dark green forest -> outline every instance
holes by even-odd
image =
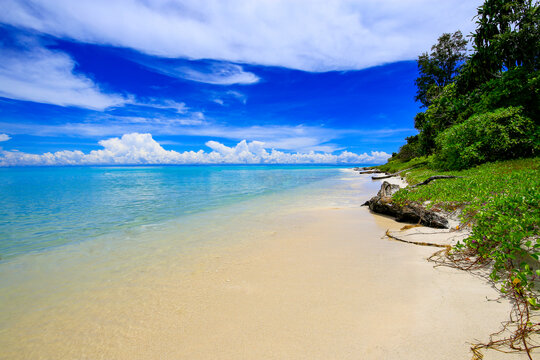
[[[539,127],[540,103],[540,60],[540,12],[538,2],[525,0],[486,0],[475,17],[476,31],[466,37],[460,32],[442,34],[429,53],[422,53],[417,60],[419,76],[416,80],[417,93],[415,98],[425,110],[414,117],[414,124],[419,133],[406,139],[407,143],[401,147],[398,153],[394,153],[390,161],[408,161],[414,158],[425,157],[432,168],[446,170],[462,170],[482,163],[500,160],[533,157],[540,153],[540,131]]]

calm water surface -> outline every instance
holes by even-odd
[[[195,166],[157,167],[54,167],[32,168],[0,168],[0,262],[21,254],[44,251],[56,247],[88,240],[104,235],[146,225],[155,224],[187,215],[218,208],[266,194],[293,188],[337,176],[339,172],[339,167],[301,166]]]

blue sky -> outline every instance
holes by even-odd
[[[414,98],[417,73],[415,58],[430,47],[442,33],[458,30],[468,33],[474,26],[472,19],[479,2],[413,0],[409,1],[262,1],[79,0],[7,0],[0,16],[0,165],[46,165],[124,163],[279,163],[301,162],[356,163],[382,162],[403,143],[405,137],[414,134],[413,117],[420,109]]]

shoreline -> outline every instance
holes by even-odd
[[[10,342],[0,347],[0,358],[74,358],[81,357],[127,359],[178,358],[209,359],[331,359],[445,359],[470,358],[468,342],[488,336],[508,316],[509,304],[485,300],[497,298],[496,292],[470,275],[453,269],[435,268],[424,259],[433,253],[433,249],[404,244],[381,238],[387,228],[398,229],[403,225],[387,218],[373,215],[365,208],[360,207],[362,196],[369,196],[371,185],[363,179],[343,178],[339,186],[339,200],[332,192],[320,201],[302,202],[299,197],[297,205],[258,215],[254,220],[243,216],[240,220],[251,232],[243,234],[248,240],[208,249],[185,266],[166,264],[151,264],[108,288],[97,288],[91,293],[78,296],[67,294],[64,303],[25,315],[11,331]],[[508,359],[496,353],[486,359]]]
[[[414,224],[407,221],[398,221],[393,215],[387,215],[391,218],[393,218],[396,223],[404,225],[398,230],[390,230],[389,234],[396,237],[400,236],[403,240],[415,243],[430,243],[436,245],[447,246],[453,246],[468,237],[471,233],[470,226],[464,226],[460,221],[459,217],[456,213],[440,212],[438,214],[448,222],[447,228],[437,228],[424,225]],[[393,177],[372,181],[383,184],[384,182],[404,188],[409,185],[405,179],[400,177]],[[385,214],[370,210],[374,216],[385,216]]]
[[[472,223],[462,224],[460,216],[461,210],[450,212],[439,209],[429,210],[425,207],[431,200],[423,203],[409,206],[405,202],[405,206],[393,205],[390,199],[395,191],[392,187],[397,185],[397,189],[405,188],[409,185],[403,177],[394,177],[402,171],[394,174],[388,174],[379,178],[372,178],[372,180],[381,182],[381,188],[377,194],[364,204],[369,207],[374,216],[386,216],[405,225],[399,230],[387,230],[385,237],[412,246],[427,246],[445,248],[445,250],[435,251],[427,260],[433,263],[434,267],[439,266],[457,269],[447,257],[447,253],[456,245],[472,235]],[[511,320],[514,316],[515,306],[508,297],[501,294],[495,283],[489,280],[490,276],[487,269],[468,270],[461,269],[460,270],[479,278],[482,282],[490,284],[499,294],[498,300],[512,305],[512,309],[508,315],[508,320],[501,323],[499,327],[495,329],[483,340],[475,340],[475,347],[492,341],[505,339],[509,336],[517,336],[507,329],[513,328],[515,320]],[[475,351],[473,359],[485,359],[486,355],[496,353],[505,354],[506,358],[519,358],[528,359],[537,352],[531,349],[529,356],[525,350],[517,352],[506,352],[507,346],[481,347]],[[415,216],[419,215],[420,219],[404,219],[403,213],[411,212],[411,208]],[[443,229],[440,224],[445,224]],[[430,220],[425,220],[424,216]]]

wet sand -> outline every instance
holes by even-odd
[[[88,292],[66,294],[58,305],[35,309],[18,317],[12,326],[0,336],[0,357],[8,359],[289,359],[471,359],[468,343],[487,339],[509,315],[510,305],[505,301],[496,301],[499,294],[487,284],[467,273],[447,268],[435,268],[425,259],[437,249],[399,243],[382,237],[386,229],[397,229],[403,225],[389,219],[373,215],[354,198],[352,202],[294,207],[252,228],[249,240],[211,247],[194,255],[181,265],[167,262],[130,271],[129,281],[110,279],[110,286],[95,288]],[[526,358],[491,352],[485,354],[485,359],[503,359]],[[239,235],[232,230],[228,236]]]

